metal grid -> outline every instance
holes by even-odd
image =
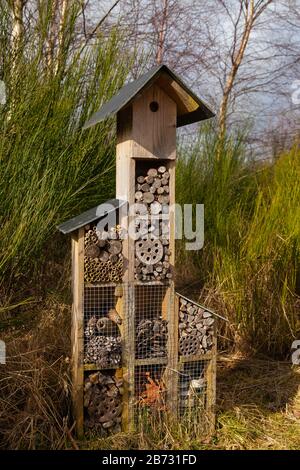
[[[84,287],[84,363],[90,363],[95,364],[100,368],[118,367],[121,363],[122,353],[122,344],[120,328],[122,320],[117,307],[118,299],[118,290],[123,287],[112,285],[106,285],[102,286]]]
[[[202,411],[206,409],[207,385],[206,371],[209,361],[194,361],[182,363],[182,367],[180,372],[179,385],[179,411],[181,415],[186,413],[193,412],[197,409]]]
[[[135,285],[135,355],[137,359],[161,358],[167,356],[168,326],[167,317],[168,319],[168,309],[169,295],[168,286],[162,285]]]
[[[212,313],[193,302],[179,296],[179,353],[183,356],[188,356],[203,355],[211,351],[214,343],[215,327],[215,319]]]
[[[112,371],[104,371],[86,374],[84,385],[84,423],[85,429],[96,433],[101,436],[104,436],[121,431],[122,398],[123,392],[123,380],[116,374]]]
[[[89,283],[106,282],[122,282],[122,280],[124,265],[122,251],[122,242],[120,238],[120,227],[118,226],[100,233],[97,229],[96,225],[91,225],[86,228],[85,235],[84,277],[85,282]]]
[[[139,415],[139,412],[146,409],[151,409],[151,411],[166,411],[166,401],[167,387],[165,375],[166,369],[165,365],[153,364],[151,365],[143,365],[135,367],[135,405],[137,412],[136,414]]]

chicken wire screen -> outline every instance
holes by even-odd
[[[115,371],[109,371],[100,371],[92,373],[86,373],[84,383],[84,423],[86,431],[94,432],[103,437],[121,431],[121,417],[123,406],[122,402],[123,388],[123,378]]]
[[[207,372],[208,361],[193,361],[191,362],[185,362],[181,364],[181,368],[179,376],[179,410],[181,415],[192,411],[194,413],[197,409],[202,411],[206,409],[207,391],[207,383],[206,370]]]
[[[169,299],[170,295],[168,290],[168,286],[162,285],[137,285],[135,288],[135,353],[136,359],[145,359],[166,357],[167,353],[168,329],[168,315]]]
[[[145,414],[152,412],[166,411],[166,402],[167,386],[165,374],[166,368],[164,365],[156,364],[150,365],[135,366],[135,405],[137,418],[141,418]]]
[[[214,343],[215,329],[215,319],[212,313],[199,305],[180,296],[179,297],[179,353],[183,356],[190,356],[203,355],[211,351]]]
[[[120,329],[122,322],[121,318],[117,310],[118,297],[116,295],[116,285],[106,285],[104,286],[84,287],[84,364],[94,364],[99,368],[117,367],[121,365],[122,351],[122,343]]]

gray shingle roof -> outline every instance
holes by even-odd
[[[64,234],[68,234],[82,227],[99,219],[107,214],[111,213],[115,211],[124,206],[127,202],[123,200],[117,199],[110,199],[104,203],[94,207],[88,210],[77,216],[72,218],[61,224],[57,228]],[[109,210],[108,211],[108,206],[111,206]]]
[[[126,85],[114,96],[100,108],[100,110],[93,114],[83,127],[85,129],[91,127],[107,118],[112,116],[129,104],[134,97],[146,87],[150,85],[160,78],[164,79],[163,88],[167,94],[171,94],[171,98],[177,103],[177,127],[179,127],[213,117],[215,115],[204,101],[197,96],[184,84],[180,78],[165,65],[161,64],[154,67],[136,80],[131,82]],[[173,86],[176,82],[176,87]]]

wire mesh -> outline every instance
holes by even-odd
[[[100,368],[117,367],[121,365],[122,351],[122,342],[120,328],[122,320],[117,308],[118,298],[116,290],[120,287],[113,285],[106,285],[102,286],[84,287],[84,363],[90,363],[95,364]]]
[[[183,363],[180,373],[179,384],[179,410],[181,415],[196,409],[206,410],[207,384],[206,372],[208,364],[208,361],[193,361]]]
[[[165,378],[166,367],[164,365],[156,364],[149,365],[135,366],[135,403],[137,410],[137,414],[142,410],[147,408],[153,411],[166,411],[166,400],[167,384]]]
[[[85,429],[96,433],[101,436],[104,436],[121,431],[121,417],[123,406],[122,402],[123,388],[123,379],[117,375],[114,371],[103,371],[90,374],[86,373],[84,384],[84,423]]]
[[[168,329],[168,324],[167,319],[168,313],[169,297],[168,286],[162,285],[137,285],[135,288],[135,354],[137,359],[142,359],[166,357],[167,353]]]
[[[202,307],[191,301],[179,296],[179,351],[180,355],[185,356],[203,355],[211,351],[214,343],[215,327],[215,319],[212,313],[206,310]]]

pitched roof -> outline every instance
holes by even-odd
[[[140,77],[136,80],[129,83],[122,88],[117,95],[113,96],[110,101],[106,102],[97,112],[93,114],[83,127],[85,129],[91,127],[109,117],[114,115],[119,111],[130,103],[133,98],[145,88],[151,85],[155,82],[177,103],[177,127],[179,127],[213,117],[215,115],[204,101],[194,94],[182,81],[178,76],[165,65],[161,64],[152,68],[145,74]]]
[[[94,207],[88,210],[77,216],[72,218],[61,224],[57,228],[64,234],[68,234],[84,226],[97,220],[106,215],[115,211],[124,206],[127,202],[123,200],[117,199],[110,199],[104,203]]]

